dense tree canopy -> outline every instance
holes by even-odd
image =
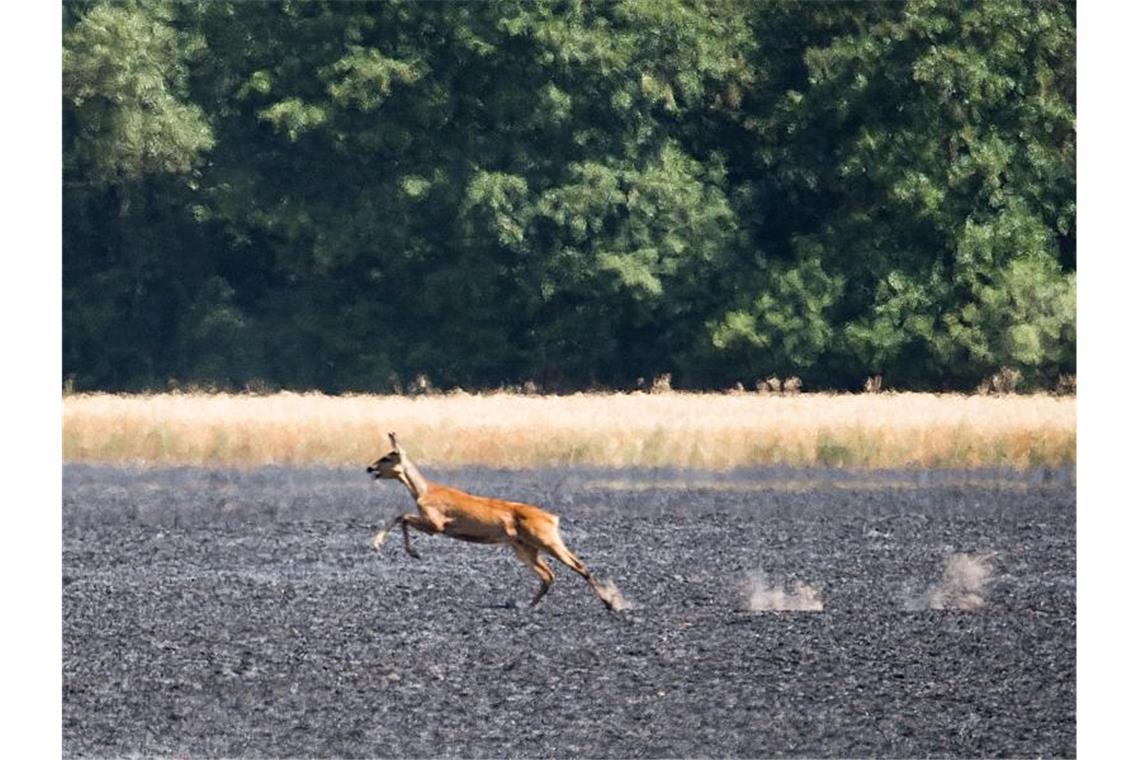
[[[807,387],[845,389],[876,373],[894,388],[968,388],[1003,366],[1018,370],[1034,386],[1075,371],[1075,9],[1073,3],[1027,0],[832,3],[662,0],[460,3],[91,1],[64,4],[64,373],[75,389],[133,390],[179,384],[385,392],[423,373],[441,387],[487,388],[533,380],[549,390],[622,387],[667,371],[679,387],[720,388],[770,375],[799,375]]]

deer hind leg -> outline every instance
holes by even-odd
[[[542,549],[583,577],[600,600],[610,609],[614,609],[615,603],[612,592],[604,588],[593,576],[583,563],[566,547],[557,531],[551,534],[550,538],[542,543]]]
[[[542,584],[531,602],[532,607],[536,605],[549,590],[554,580],[554,575],[547,564],[539,555],[537,548],[517,542],[511,542],[511,546],[518,558],[539,576]]]

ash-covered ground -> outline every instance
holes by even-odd
[[[598,576],[615,581],[633,609],[610,613],[569,569],[553,564],[558,580],[539,608],[526,607],[538,581],[506,549],[414,534],[423,561],[405,555],[398,531],[376,555],[367,546],[372,533],[397,512],[413,508],[407,492],[393,482],[373,483],[361,469],[132,469],[68,465],[63,472],[63,747],[69,756],[385,757],[1075,756],[1075,484],[1070,472],[854,472],[773,468],[730,473],[570,469],[517,472],[466,470],[426,474],[475,493],[536,503],[561,515],[565,541]]]

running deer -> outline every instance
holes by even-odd
[[[410,491],[418,511],[400,514],[374,536],[371,543],[373,550],[379,550],[389,532],[397,525],[401,525],[406,553],[418,559],[422,557],[411,543],[408,527],[430,534],[440,534],[468,542],[487,544],[508,544],[519,559],[539,577],[541,584],[530,605],[537,605],[553,584],[554,574],[539,553],[544,552],[558,560],[583,577],[603,603],[610,609],[621,607],[621,601],[616,588],[599,583],[576,556],[565,546],[559,533],[559,517],[533,505],[477,496],[430,481],[422,474],[400,445],[395,433],[389,433],[392,451],[375,461],[365,470],[376,479],[397,479]]]

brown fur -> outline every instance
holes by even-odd
[[[403,532],[406,551],[413,557],[421,557],[410,541],[409,527],[430,534],[438,534],[474,543],[509,545],[519,559],[539,577],[541,586],[530,604],[536,605],[553,585],[554,574],[542,558],[541,553],[549,554],[582,576],[602,601],[612,609],[614,604],[611,594],[601,587],[582,563],[564,544],[558,529],[559,517],[530,504],[477,496],[427,480],[400,446],[394,433],[389,433],[393,450],[370,465],[366,471],[377,479],[397,479],[406,486],[415,501],[417,512],[400,514],[372,538],[372,548],[378,550],[391,529],[399,523]]]

